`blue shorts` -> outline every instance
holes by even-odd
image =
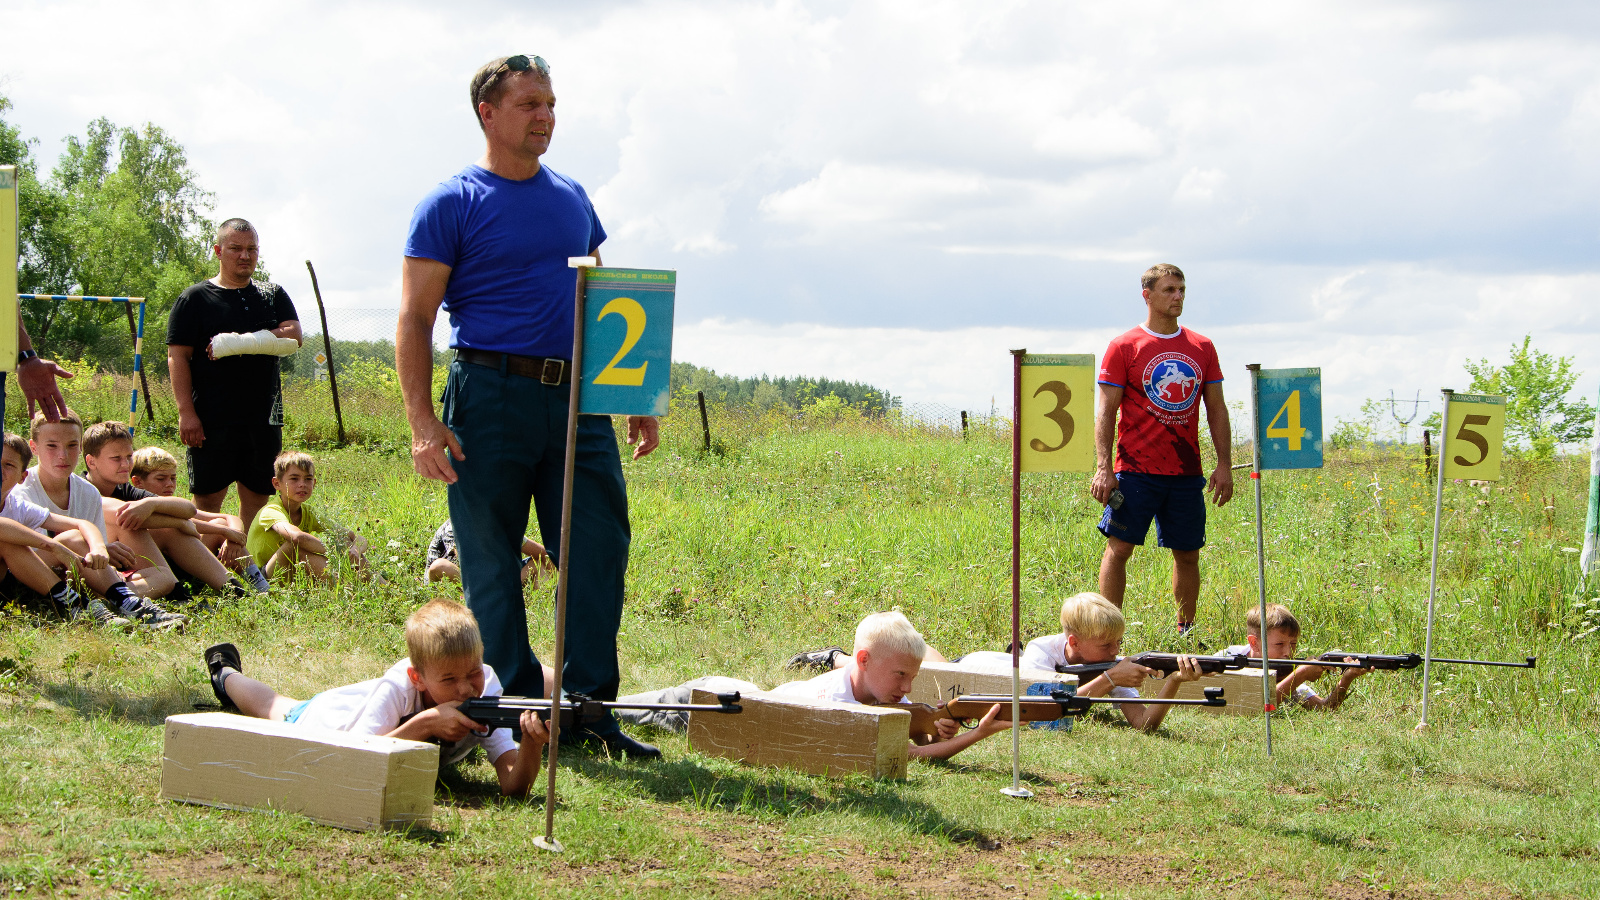
[[[306,700],[300,702],[293,707],[285,714],[284,719],[285,723],[296,723],[312,700]]]
[[[1116,473],[1123,500],[1121,507],[1114,510],[1107,506],[1097,528],[1104,534],[1135,545],[1143,545],[1153,518],[1157,528],[1157,546],[1179,551],[1200,550],[1205,544],[1206,507],[1204,491],[1206,483],[1205,476],[1150,475],[1131,472]]]

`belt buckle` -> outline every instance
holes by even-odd
[[[546,358],[543,362],[540,378],[542,384],[555,386],[560,384],[566,364],[565,360],[553,358]]]

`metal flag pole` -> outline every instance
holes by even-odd
[[[569,413],[567,422],[558,564],[558,580],[555,609],[552,700],[559,701],[562,695],[566,609],[570,570],[570,536],[578,418],[580,410],[582,361],[586,317],[585,296],[587,267],[596,264],[592,256],[570,262],[578,268],[574,304],[574,338],[570,377]],[[552,852],[564,852],[564,846],[554,838],[554,818],[557,800],[557,774],[561,716],[552,712],[549,723],[545,834],[533,840],[534,845]]]
[[[1429,726],[1427,720],[1431,688],[1430,672],[1431,656],[1431,645],[1433,630],[1436,594],[1444,476],[1443,470],[1448,463],[1449,421],[1449,409],[1454,389],[1442,388],[1443,406],[1441,417],[1441,434],[1439,464],[1436,469],[1436,490],[1432,553],[1423,661],[1421,719],[1416,728],[1421,731]]]
[[[1580,570],[1585,577],[1595,572],[1597,560],[1600,556],[1600,405],[1597,405],[1597,410],[1591,450],[1591,474],[1588,511],[1585,529],[1585,538],[1580,559]]]
[[[1262,661],[1263,718],[1265,729],[1265,743],[1267,755],[1272,756],[1272,732],[1271,715],[1275,708],[1275,685],[1268,642],[1264,536],[1259,409],[1259,384],[1260,364],[1247,364],[1251,381],[1251,437],[1252,459],[1250,476],[1254,485],[1256,538],[1258,570],[1259,628],[1260,653]]]
[[[1020,784],[1020,649],[1020,515],[1022,399],[1021,380],[1021,368],[1026,349],[1011,350],[1013,357],[1013,406],[1011,523],[1012,527],[1012,568],[1011,648],[1013,675],[1012,716],[1012,743],[1013,781],[1010,787],[1002,789],[1002,793],[1013,798],[1025,799],[1033,797],[1033,792]]]

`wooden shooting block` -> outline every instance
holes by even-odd
[[[324,824],[360,831],[430,824],[433,805],[434,786],[439,767],[439,748],[434,744],[314,728],[223,713],[175,715],[166,720],[161,785],[163,799],[240,810],[275,810],[301,814]]]
[[[1009,669],[1002,673],[991,669],[978,669],[957,663],[925,661],[914,680],[908,699],[937,707],[959,695],[984,695],[1001,694],[1009,696],[1013,691],[1012,674]],[[1024,694],[1030,684],[1041,682],[1070,686],[1078,685],[1078,676],[1042,670],[1022,669],[1021,683]]]
[[[1204,699],[1203,690],[1208,687],[1222,687],[1227,705],[1223,707],[1195,707],[1210,712],[1247,716],[1258,716],[1262,714],[1262,681],[1259,669],[1244,669],[1204,675],[1198,680],[1181,684],[1176,695],[1179,699]],[[1148,678],[1141,687],[1141,696],[1151,697],[1158,694],[1163,684],[1162,679]]]
[[[807,700],[746,692],[741,698],[742,712],[733,714],[691,712],[688,729],[689,744],[696,752],[758,766],[779,766],[819,775],[861,773],[884,779],[906,778],[911,715],[891,708]],[[693,703],[717,703],[714,693],[694,690]]]

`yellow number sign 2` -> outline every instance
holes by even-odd
[[[625,368],[617,366],[634,347],[645,332],[647,320],[646,310],[635,300],[628,297],[615,297],[605,304],[595,321],[599,321],[612,314],[622,315],[626,326],[626,334],[618,350],[608,364],[593,380],[594,384],[624,386],[643,386],[648,360],[635,367]]]
[[[1491,481],[1500,479],[1505,418],[1505,398],[1501,396],[1454,394],[1450,396],[1441,457],[1443,477]]]
[[[1029,354],[1022,358],[1021,369],[1022,408],[1021,413],[1022,471],[1092,471],[1094,459],[1093,434],[1095,356],[1086,354],[1057,355]]]

